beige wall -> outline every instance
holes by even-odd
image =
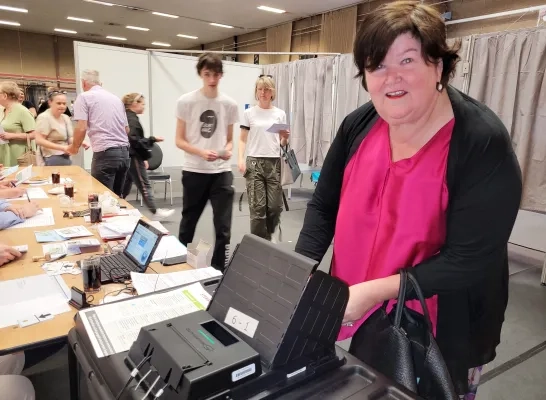
[[[70,38],[12,30],[0,29],[0,79],[24,77],[20,82],[45,81],[49,85],[60,79],[62,87],[73,88],[75,75],[73,40]],[[345,52],[349,50],[350,35],[355,31],[350,27],[339,34],[339,41],[335,39],[336,25],[326,17],[330,14],[318,15],[298,20],[293,22],[290,48],[291,52]],[[546,0],[452,0],[435,6],[442,12],[452,11],[453,20],[531,6],[544,5]],[[457,37],[475,34],[536,26],[537,12],[526,15],[520,14],[508,17],[477,21],[468,23],[448,25],[448,37]],[[270,51],[286,51],[286,46],[267,44],[267,29],[237,36],[239,51],[261,52]],[[357,27],[365,14],[389,0],[367,0],[356,6],[356,21]],[[235,50],[235,41],[232,36],[223,40],[206,44],[204,49],[215,50]],[[238,61],[254,63],[253,55],[239,55]],[[260,57],[260,64],[269,62],[267,57]],[[430,4],[439,3],[441,0],[426,0]],[[290,60],[297,60],[299,56],[291,56]],[[322,33],[324,20],[328,23]],[[202,49],[198,44],[194,49]]]

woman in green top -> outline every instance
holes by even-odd
[[[0,121],[0,125],[3,129],[0,130],[0,139],[10,142],[0,144],[0,163],[7,167],[17,165],[17,158],[24,154],[28,150],[27,143],[27,134],[30,140],[34,139],[35,120],[29,110],[18,102],[19,92],[19,88],[17,84],[13,82],[5,81],[0,83],[0,105],[4,107],[4,118]]]

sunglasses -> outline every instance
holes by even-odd
[[[55,96],[61,94],[65,95],[68,93],[65,91],[53,91],[49,93],[48,94],[48,98],[50,98],[50,99]]]
[[[272,79],[274,77],[271,75],[265,75],[263,74],[258,77],[260,78],[267,77]]]

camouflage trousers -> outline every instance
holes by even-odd
[[[244,175],[246,179],[246,187],[250,212],[250,223],[251,233],[268,240],[271,240],[273,234],[280,221],[280,217],[282,210],[282,187],[280,182],[281,172],[280,158],[265,158],[247,157],[246,162],[246,171]]]

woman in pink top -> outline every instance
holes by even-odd
[[[325,160],[317,187],[308,208],[296,251],[320,261],[335,235],[334,251],[331,273],[350,285],[350,298],[339,340],[355,336],[350,351],[358,357],[358,328],[385,301],[395,299],[398,295],[400,279],[398,272],[401,268],[410,267],[426,297],[437,341],[459,394],[468,399],[474,398],[469,378],[475,383],[481,367],[495,357],[508,296],[507,242],[518,211],[522,190],[521,174],[506,128],[490,109],[447,85],[458,60],[459,45],[447,46],[445,25],[437,10],[418,2],[400,1],[386,4],[366,16],[354,44],[354,56],[364,86],[371,96],[371,102],[356,110],[344,120]]]

